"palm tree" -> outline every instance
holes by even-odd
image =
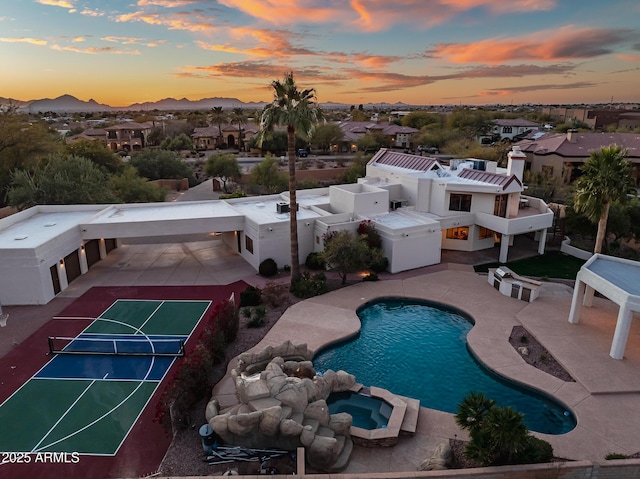
[[[524,422],[523,415],[512,408],[508,407],[495,407],[490,410],[483,423],[482,432],[488,440],[488,444],[489,448],[492,452],[493,458],[492,463],[496,465],[508,464],[512,464],[514,460],[527,446],[529,432]]]
[[[495,401],[486,397],[483,393],[470,392],[458,406],[458,409],[455,415],[455,421],[458,426],[473,433],[480,429],[484,420],[489,412],[495,406]]]
[[[247,116],[242,108],[237,107],[233,108],[230,119],[232,123],[238,125],[238,150],[241,151],[242,149],[242,126],[247,122]]]
[[[295,147],[296,134],[306,137],[310,135],[313,125],[324,119],[324,115],[316,100],[315,89],[298,90],[293,77],[293,72],[287,72],[283,81],[277,80],[273,81],[271,85],[274,90],[274,97],[273,102],[265,106],[261,116],[259,139],[260,145],[266,134],[279,124],[287,127],[287,137],[289,176],[290,213],[291,282],[293,286],[300,278],[298,251],[297,217],[296,178],[295,164],[296,160]]]
[[[227,121],[227,114],[224,112],[223,107],[213,107],[210,113],[211,115],[211,121],[218,126],[219,131],[219,135],[217,141],[216,146],[219,146],[223,139],[222,131],[220,126]]]
[[[598,224],[594,253],[600,253],[605,239],[607,224],[611,202],[625,202],[631,184],[630,165],[626,159],[627,151],[614,144],[592,152],[589,158],[582,167],[583,175],[577,180],[574,201],[575,212],[582,213],[592,222]]]

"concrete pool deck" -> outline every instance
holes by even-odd
[[[571,300],[572,288],[558,283],[545,283],[538,299],[531,304],[503,296],[489,285],[485,276],[474,273],[470,266],[442,265],[436,272],[402,279],[392,279],[376,282],[364,282],[298,303],[289,308],[254,350],[289,340],[296,344],[305,342],[312,351],[350,336],[359,330],[359,320],[354,311],[361,305],[378,297],[395,296],[425,299],[453,305],[471,315],[477,322],[467,337],[469,344],[480,360],[496,372],[549,394],[568,406],[577,416],[578,424],[574,430],[564,435],[535,434],[552,444],[556,456],[576,460],[602,461],[607,453],[633,454],[640,451],[640,415],[638,411],[640,399],[640,325],[636,320],[632,326],[624,360],[618,361],[608,357],[617,314],[617,307],[606,299],[596,298],[593,308],[583,308],[581,323],[574,325],[567,322]],[[421,408],[417,432],[413,437],[401,437],[396,447],[383,449],[355,448],[349,466],[343,473],[414,471],[423,460],[429,457],[439,442],[446,439],[467,437],[455,424],[452,414]],[[528,329],[571,374],[577,382],[564,382],[527,364],[508,342],[512,327],[520,324]],[[214,388],[214,393],[223,404],[235,404],[235,391],[232,381],[227,377]]]

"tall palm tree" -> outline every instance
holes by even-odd
[[[223,107],[213,107],[210,113],[211,115],[211,121],[218,126],[219,131],[219,135],[216,144],[218,147],[223,141],[223,137],[221,127],[222,124],[226,123],[227,119],[227,114],[224,112]]]
[[[575,212],[583,213],[591,222],[598,224],[594,253],[600,253],[604,242],[611,203],[616,202],[625,202],[631,185],[630,164],[626,159],[627,151],[614,144],[592,152],[589,158],[582,167],[583,175],[577,180],[574,201]]]
[[[277,125],[287,126],[287,142],[289,174],[290,215],[291,282],[293,286],[300,278],[298,250],[297,219],[296,177],[295,164],[296,160],[295,147],[296,134],[301,136],[308,137],[314,125],[324,119],[324,115],[316,100],[315,89],[299,90],[294,80],[293,72],[287,72],[284,77],[283,81],[277,80],[273,81],[271,85],[274,91],[274,97],[273,102],[265,106],[261,116],[259,138],[260,145],[265,135]]]
[[[238,125],[238,148],[240,152],[242,149],[242,126],[247,122],[247,116],[242,108],[237,107],[232,109],[231,117],[230,119],[232,123]]]

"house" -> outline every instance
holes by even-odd
[[[66,143],[70,143],[79,140],[94,141],[102,142],[101,143],[106,146],[106,142],[107,134],[106,130],[101,128],[90,128],[83,131],[82,133],[65,138]]]
[[[530,132],[540,130],[542,124],[521,118],[517,119],[499,119],[493,120],[493,126],[491,130],[488,134],[479,136],[478,141],[484,145],[491,144],[496,141],[504,141],[502,140],[516,141]]]
[[[470,159],[454,161],[449,167],[443,166],[436,159],[381,149],[368,163],[365,177],[356,183],[299,191],[297,196],[299,249],[301,262],[310,253],[324,249],[323,239],[328,232],[343,230],[356,231],[361,221],[371,221],[382,238],[382,248],[389,261],[389,271],[393,273],[439,263],[442,249],[472,251],[490,248],[500,242],[500,262],[507,262],[509,248],[515,235],[532,234],[539,242],[539,252],[544,253],[547,228],[552,227],[553,215],[542,200],[523,195],[522,175],[526,156],[515,147],[510,153],[508,170],[498,171],[495,163]],[[198,202],[106,205],[55,205],[37,206],[0,220],[0,304],[45,304],[120,244],[120,239],[207,233],[216,233],[236,253],[240,255],[257,270],[264,259],[273,258],[281,267],[289,263],[289,192],[275,195]]]
[[[359,139],[368,134],[378,132],[389,139],[391,147],[410,149],[412,145],[411,140],[411,135],[420,132],[417,129],[398,125],[394,123],[388,123],[372,121],[354,121],[346,120],[337,123],[345,135],[340,145],[335,145],[333,149],[340,152],[354,152],[358,149],[356,145]]]
[[[105,128],[107,147],[114,151],[137,151],[147,147],[147,138],[153,127],[153,123],[149,122],[140,123],[130,121]]]
[[[212,150],[220,147],[225,144],[227,148],[237,148],[240,143],[241,149],[248,150],[247,146],[250,139],[258,133],[259,129],[255,124],[242,124],[241,130],[243,139],[239,140],[239,130],[238,125],[224,124],[219,129],[218,125],[205,127],[196,127],[191,136],[195,149],[200,150]]]
[[[591,152],[613,144],[618,145],[627,150],[627,159],[636,167],[632,169],[632,177],[636,186],[640,185],[638,174],[638,166],[640,166],[640,134],[633,133],[580,132],[571,129],[566,134],[554,133],[548,133],[533,139],[527,139],[516,143],[527,157],[526,162],[526,169],[530,169],[532,172],[560,178],[566,183],[572,182],[580,176],[580,168],[590,156]]]

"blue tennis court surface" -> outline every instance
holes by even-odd
[[[162,354],[177,354],[182,343],[187,341],[210,305],[210,301],[178,301],[118,300],[90,324],[80,335],[67,341],[63,349],[66,354],[55,354],[47,364],[0,406],[0,423],[9,434],[0,434],[0,452],[73,452],[96,455],[115,455],[176,358]]]

